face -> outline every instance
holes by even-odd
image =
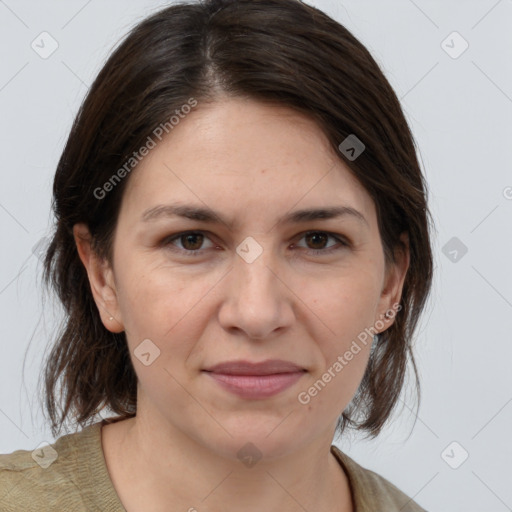
[[[171,430],[180,432],[213,451],[231,458],[249,440],[268,456],[285,454],[325,435],[330,443],[337,419],[355,393],[365,371],[374,332],[384,331],[393,322],[382,318],[399,300],[408,262],[386,268],[373,200],[331,148],[316,123],[291,110],[242,99],[227,99],[211,105],[199,105],[147,155],[129,177],[116,227],[112,268],[102,266],[104,279],[96,278],[88,267],[95,298],[106,329],[126,332],[130,353],[139,383],[138,415],[147,414]],[[220,378],[205,370],[219,363],[237,360],[260,362],[277,358],[297,365],[302,372],[280,377],[241,377],[242,392],[224,387]],[[218,220],[183,217],[159,206],[213,210]],[[346,209],[332,218],[293,217],[294,212],[332,208]]]

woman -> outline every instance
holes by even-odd
[[[135,27],[104,65],[79,111],[58,166],[53,187],[56,229],[45,259],[45,281],[52,284],[68,313],[44,372],[46,404],[55,437],[69,417],[83,428],[33,452],[22,450],[1,456],[0,487],[1,510],[216,511],[422,511],[421,507],[384,478],[364,468],[331,444],[335,434],[351,427],[376,437],[396,405],[409,361],[413,366],[412,336],[430,290],[432,267],[426,188],[416,155],[413,138],[392,88],[367,50],[342,26],[318,10],[296,0],[215,0],[175,5],[158,12]],[[88,425],[104,407],[118,416]]]

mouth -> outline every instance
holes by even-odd
[[[306,374],[307,370],[289,361],[277,360],[270,360],[259,363],[254,363],[246,361],[234,361],[222,363],[202,371],[212,379],[223,389],[242,398],[251,399],[264,399],[278,394],[291,387]]]
[[[226,361],[205,369],[204,371],[227,375],[260,376],[282,374],[290,373],[305,372],[306,369],[292,362],[279,359],[273,359],[260,362],[254,362],[243,360]]]

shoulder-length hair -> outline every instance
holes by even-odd
[[[114,50],[95,79],[78,112],[57,167],[53,185],[52,208],[57,222],[44,261],[44,284],[53,288],[65,308],[66,317],[45,364],[43,401],[50,418],[53,435],[57,435],[68,417],[83,426],[105,406],[123,418],[136,416],[137,378],[130,358],[125,333],[112,333],[103,326],[93,298],[87,274],[79,257],[72,230],[75,223],[87,223],[96,253],[112,264],[112,241],[123,193],[129,176],[108,187],[107,183],[146,142],[157,126],[169,126],[169,118],[192,98],[199,103],[213,102],[220,97],[242,97],[287,106],[312,118],[325,134],[335,151],[371,196],[376,206],[379,230],[387,263],[393,262],[401,243],[400,236],[405,231],[409,237],[410,263],[402,291],[401,308],[392,325],[381,334],[356,395],[337,421],[338,434],[349,426],[375,438],[395,407],[411,361],[419,400],[419,380],[412,349],[412,338],[431,287],[433,267],[430,234],[432,220],[427,205],[427,188],[415,152],[415,143],[395,92],[366,48],[346,28],[321,11],[298,0],[211,0],[174,4],[141,21]],[[356,159],[345,158],[338,145],[352,134],[365,144],[365,151]],[[59,399],[55,391],[60,383]]]

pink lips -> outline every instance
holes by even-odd
[[[278,394],[291,386],[296,382],[306,373],[305,369],[291,362],[282,360],[269,360],[258,363],[240,360],[221,363],[202,371],[204,371],[225,389],[243,398],[256,399],[266,398]]]

